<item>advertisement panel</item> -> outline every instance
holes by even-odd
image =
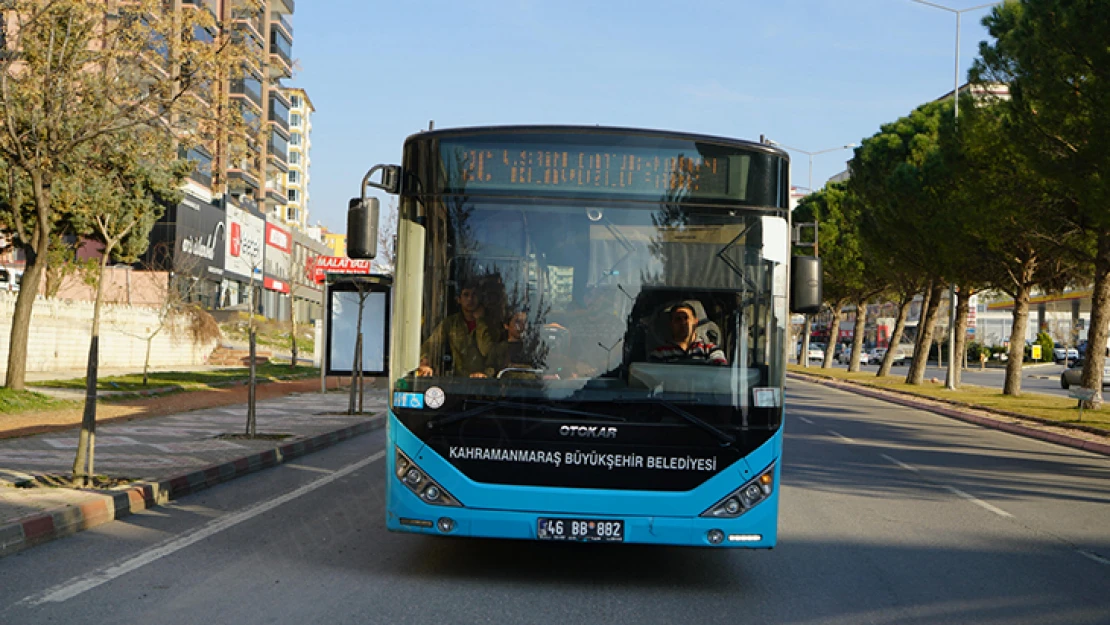
[[[264,288],[288,294],[291,274],[291,263],[292,237],[290,232],[271,223],[267,222],[265,226],[266,238],[266,246],[264,263],[265,271]]]
[[[227,239],[224,269],[228,273],[245,280],[249,279],[253,269],[256,279],[261,281],[264,255],[265,220],[229,203],[226,209],[226,223]]]

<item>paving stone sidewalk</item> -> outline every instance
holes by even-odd
[[[259,402],[256,409],[258,435],[285,435],[279,439],[269,437],[250,440],[226,436],[242,434],[246,424],[246,405],[234,405],[131,421],[102,424],[96,430],[95,473],[134,481],[109,490],[24,487],[28,482],[48,480],[51,475],[68,475],[72,469],[79,429],[0,440],[0,556],[88,528],[192,492],[316,451],[383,426],[387,397],[382,389],[367,390],[363,415],[346,415],[348,392],[301,393]]]

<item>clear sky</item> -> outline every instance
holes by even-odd
[[[406,0],[398,3],[361,0],[302,0],[296,5],[293,55],[299,67],[287,85],[304,87],[316,108],[311,139],[310,220],[344,232],[347,200],[358,194],[361,177],[375,163],[400,163],[404,137],[427,128],[431,119],[437,128],[500,124],[593,124],[668,129],[756,140],[761,134],[781,144],[813,152],[857,142],[916,107],[951,91],[955,74],[956,15],[906,0],[705,0],[693,3],[650,0]],[[960,84],[987,34],[980,22],[988,8],[963,14],[960,51]],[[838,150],[813,157],[814,187],[845,168],[851,150]],[[792,183],[807,186],[809,156],[794,152]],[[986,0],[931,0],[958,10],[976,6]]]

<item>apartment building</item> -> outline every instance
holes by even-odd
[[[308,233],[309,207],[310,157],[313,104],[303,88],[288,88],[285,92],[291,105],[289,120],[290,136],[286,179],[287,203],[282,217],[286,225],[292,229]]]

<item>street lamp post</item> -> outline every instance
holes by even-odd
[[[1003,3],[999,1],[987,3],[964,9],[959,10],[924,0],[910,0],[913,2],[955,14],[956,20],[955,55],[953,96],[954,108],[954,119],[958,120],[958,96],[960,73],[960,49],[961,17],[963,13],[974,11],[997,5]],[[956,294],[957,288],[954,282],[950,285],[949,353],[949,359],[946,377],[946,389],[955,391],[955,381],[958,367],[963,361],[963,357],[957,358],[955,352],[957,311]]]
[[[814,156],[845,149],[851,149],[858,146],[854,143],[816,151],[809,151],[784,145],[775,141],[767,139],[767,143],[792,151],[808,155],[808,180],[807,193],[814,193],[812,185],[813,163]],[[802,343],[799,355],[799,362],[804,368],[808,368],[808,350],[812,319],[812,315],[806,314],[804,323]],[[813,249],[815,257],[819,255],[818,215],[815,207],[813,219],[814,235]]]

